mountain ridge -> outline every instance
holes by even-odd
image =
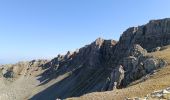
[[[33,85],[35,93],[30,92],[27,94],[32,94],[27,98],[30,100],[35,100],[39,99],[44,100],[51,99],[49,100],[54,100],[57,98],[65,99],[71,97],[78,97],[88,93],[106,91],[125,88],[129,86],[133,82],[143,77],[152,73],[156,70],[160,69],[167,66],[169,64],[164,60],[148,54],[161,50],[161,48],[170,44],[170,18],[166,18],[164,19],[156,20],[152,20],[147,24],[136,27],[132,27],[123,32],[122,36],[120,37],[119,41],[111,40],[106,40],[99,38],[90,44],[83,47],[73,52],[68,51],[66,55],[59,55],[53,59],[49,61],[45,60],[35,60],[21,64],[20,63],[12,65],[1,65],[1,73],[2,81],[12,84],[22,77],[34,77],[34,81],[39,85]],[[5,97],[3,98],[9,99]]]

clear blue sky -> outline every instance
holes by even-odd
[[[28,60],[38,58],[48,58],[55,57],[59,53],[64,53],[69,50],[74,50],[92,42],[98,37],[102,37],[106,39],[113,39],[118,40],[121,33],[130,26],[134,26],[143,24],[147,22],[151,19],[158,19],[163,18],[170,17],[170,0],[0,0],[0,63],[12,63],[16,62],[20,60]]]

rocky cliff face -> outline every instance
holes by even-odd
[[[170,44],[170,19],[166,18],[168,19],[157,20],[153,20],[148,23],[145,25],[130,28],[125,31],[120,38],[119,42],[116,44],[113,57],[114,65],[118,65],[122,64],[123,65],[126,72],[125,78],[122,84],[125,84],[122,86],[125,86],[132,81],[139,78],[144,75],[151,72],[152,71],[159,66],[160,67],[161,67],[165,65],[165,62],[163,62],[153,57],[149,57],[145,54],[147,54],[147,52],[151,52],[163,46],[168,45]],[[144,68],[149,68],[151,69],[147,69]],[[125,82],[125,81],[129,81],[130,82]],[[151,64],[152,66],[152,67],[150,66]],[[145,67],[148,66],[150,67]],[[146,69],[143,70],[141,69]],[[154,68],[153,66],[154,64]],[[132,67],[133,65],[133,69]],[[132,77],[131,75],[132,73]]]
[[[148,24],[136,27],[129,28],[123,33],[118,42],[111,40],[106,40],[99,38],[91,44],[84,47],[74,52],[69,52],[65,55],[59,55],[55,58],[50,61],[39,61],[38,65],[35,65],[35,62],[30,62],[27,64],[21,66],[35,66],[33,67],[28,67],[27,71],[29,72],[32,68],[35,71],[43,70],[42,73],[38,74],[38,80],[42,83],[38,86],[44,86],[42,85],[47,84],[52,80],[57,80],[62,76],[67,74],[67,77],[59,81],[52,85],[30,98],[31,100],[35,100],[39,99],[44,100],[50,99],[51,100],[58,98],[64,98],[71,97],[80,96],[87,93],[98,91],[104,91],[111,90],[117,88],[124,88],[128,86],[132,82],[144,76],[152,73],[156,70],[162,67],[166,66],[166,62],[164,60],[156,58],[147,54],[154,51],[159,50],[163,46],[170,45],[170,19],[163,19],[161,20],[151,20]],[[14,76],[10,73],[16,73],[15,69],[17,69],[20,64],[15,67],[10,67],[10,69],[3,73],[3,77],[7,78]],[[1,67],[6,69],[6,66]],[[31,72],[28,74],[32,74]]]
[[[157,20],[153,20],[148,23],[145,25],[140,26],[136,27],[132,27],[128,29],[124,32],[123,32],[122,36],[121,36],[116,48],[115,53],[116,54],[115,57],[120,57],[127,56],[128,54],[128,49],[134,45],[134,44],[138,44],[145,49],[150,52],[155,48],[163,46],[170,44],[170,20],[168,17],[167,19]],[[120,52],[121,51],[123,52]]]
[[[42,75],[42,77],[46,77],[49,81],[55,77],[53,76],[57,77],[66,73],[70,73],[70,76],[56,84],[56,88],[53,88],[49,91],[54,91],[55,95],[54,96],[50,96],[51,98],[49,99],[53,99],[57,97],[60,98],[65,98],[70,97],[79,96],[86,93],[97,91],[101,91],[104,85],[107,78],[110,77],[110,73],[112,69],[112,65],[111,67],[110,64],[112,62],[108,62],[111,58],[114,52],[113,52],[115,47],[116,41],[112,40],[104,40],[100,38],[98,38],[98,39],[89,45],[86,46],[72,53],[68,52],[65,56],[60,56],[60,55],[49,62],[50,63],[45,64],[44,68],[47,69]],[[34,97],[31,99],[42,99],[42,97],[47,99],[44,93],[41,93],[43,94]],[[46,80],[45,78],[41,81]]]
[[[60,57],[60,56],[54,59],[46,65],[51,69],[52,68],[53,72],[60,75],[68,72],[72,72],[69,78],[63,80],[57,87],[59,88],[55,92],[57,97],[63,98],[82,95],[86,93],[97,91],[104,91],[111,90],[115,88],[120,88],[125,87],[132,82],[146,75],[151,73],[155,70],[162,67],[166,66],[166,62],[160,59],[150,56],[146,55],[153,50],[158,47],[164,46],[169,44],[170,37],[169,33],[170,31],[170,19],[164,19],[162,20],[154,20],[149,22],[148,24],[137,27],[130,28],[125,31],[122,35],[118,43],[112,40],[104,40],[100,38],[91,44],[84,47],[75,52],[71,53],[68,52],[67,55]],[[59,66],[56,69],[52,67]]]

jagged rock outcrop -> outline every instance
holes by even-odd
[[[145,25],[130,28],[125,31],[120,38],[121,39],[117,42],[113,40],[106,40],[99,38],[91,44],[79,49],[74,52],[68,51],[66,55],[59,55],[55,58],[50,61],[42,60],[23,63],[19,63],[15,65],[6,65],[1,68],[1,77],[6,78],[4,79],[19,77],[21,73],[25,76],[35,75],[40,82],[39,87],[43,87],[47,88],[42,90],[40,92],[28,99],[31,100],[54,100],[58,98],[64,99],[68,97],[75,97],[80,96],[84,94],[99,91],[104,91],[111,90],[115,88],[123,88],[127,86],[134,81],[158,69],[167,65],[165,61],[161,59],[156,58],[148,54],[153,51],[157,51],[161,50],[161,47],[170,44],[170,19],[164,19],[160,20],[154,20]],[[44,85],[49,83],[55,81],[54,83],[49,85],[45,86]],[[40,72],[35,74],[36,71]]]
[[[132,82],[153,71],[164,66],[166,66],[165,62],[152,56],[148,56],[146,52],[151,52],[155,48],[167,45],[169,44],[170,37],[169,33],[170,31],[169,27],[170,23],[170,19],[165,19],[161,20],[150,21],[148,24],[137,27],[133,27],[126,30],[122,35],[118,43],[112,40],[105,40],[98,38],[95,42],[80,49],[76,52],[72,53],[67,52],[67,56],[58,57],[54,59],[50,62],[46,64],[44,68],[50,68],[41,75],[45,76],[48,72],[48,79],[52,79],[50,75],[57,77],[66,73],[71,73],[69,77],[61,81],[55,85],[56,89],[52,89],[48,91],[55,91],[55,95],[50,95],[51,99],[56,97],[61,98],[73,97],[82,95],[86,93],[97,91],[103,91],[110,90],[114,88],[120,88],[128,86]],[[38,99],[45,98],[45,91],[43,93],[32,98],[33,99]],[[117,67],[121,65],[124,67]]]
[[[150,52],[160,50],[162,46],[169,45],[170,43],[170,19],[164,19],[160,20],[153,20],[148,23],[148,24],[136,27],[133,27],[128,29],[124,32],[120,38],[119,42],[116,45],[114,49],[114,53],[112,55],[111,59],[107,60],[113,62],[108,65],[113,66],[113,69],[116,69],[116,66],[121,65],[125,66],[124,67],[123,69],[125,70],[125,77],[121,84],[122,86],[126,86],[131,82],[142,77],[142,76],[147,74],[158,68],[165,66],[166,66],[166,62],[163,61],[159,59],[155,58],[151,56],[146,56],[147,52]]]
[[[149,55],[147,55],[147,51],[140,46],[135,44],[130,50],[129,56],[125,57],[122,61],[123,62],[121,62],[124,67],[125,72],[126,71],[124,80],[123,81],[121,85],[123,86],[123,87],[128,85],[130,83],[150,73],[159,68],[164,67],[166,66],[166,62],[162,60]]]
[[[135,44],[139,44],[141,47],[145,49],[149,52],[150,52],[155,48],[164,46],[170,44],[170,20],[168,17],[167,19],[155,20],[150,21],[150,22],[145,25],[140,26],[136,27],[132,27],[128,29],[124,32],[123,33],[117,45],[116,44],[115,56],[115,63],[118,62],[118,59],[116,59],[117,58],[121,58],[126,56],[128,55],[128,51],[130,47],[131,47]]]
[[[42,81],[41,85],[47,83],[57,77],[62,76],[68,73],[69,73],[68,77],[57,83],[55,85],[56,88],[50,88],[49,92],[50,91],[56,91],[52,94],[47,97],[45,96],[46,92],[44,92],[40,95],[36,95],[35,97],[31,98],[32,100],[37,99],[50,99],[48,98],[53,99],[57,97],[58,98],[64,98],[78,96],[82,95],[86,93],[97,91],[101,91],[102,88],[105,83],[106,79],[110,76],[110,73],[113,67],[109,64],[113,62],[111,61],[109,62],[114,52],[114,46],[117,42],[113,40],[106,40],[99,38],[98,39],[89,45],[84,46],[86,47],[81,48],[75,52],[71,53],[69,52],[65,55],[62,56],[60,55],[44,65],[43,68],[46,71],[42,73],[40,78],[38,79]]]

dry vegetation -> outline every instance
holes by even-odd
[[[158,51],[150,54],[157,57],[163,59],[168,62],[168,66],[163,68],[159,69],[157,73],[153,75],[147,80],[138,84],[127,87],[127,88],[115,90],[113,91],[93,93],[87,94],[78,98],[69,98],[69,100],[75,99],[80,100],[112,100],[122,100],[126,98],[127,97],[143,97],[150,93],[152,93],[154,91],[167,88],[168,87],[170,87],[170,50],[169,46],[165,46],[161,51]]]

